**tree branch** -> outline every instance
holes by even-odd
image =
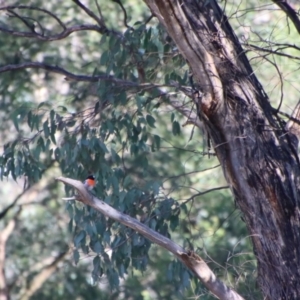
[[[157,88],[169,86],[170,87],[178,87],[175,83],[172,85],[158,85],[150,83],[141,83],[125,80],[119,79],[113,76],[107,75],[95,75],[91,76],[85,75],[78,75],[70,72],[60,67],[37,62],[25,62],[27,63],[5,65],[5,66],[0,67],[0,73],[3,73],[11,71],[26,69],[43,69],[55,73],[59,74],[64,75],[66,80],[72,80],[86,82],[97,82],[101,80],[108,81],[120,85],[127,87],[137,87],[145,89]],[[174,94],[173,94],[159,90],[160,94],[158,97],[167,96],[169,100],[171,105],[177,110],[189,119],[191,123],[195,124],[198,127],[202,128],[202,125],[195,112],[192,111],[191,108],[185,105],[180,101],[175,98]]]
[[[42,12],[49,15],[56,20],[59,24],[59,25],[65,29],[66,29],[65,25],[64,24],[56,15],[49,11],[45,9],[37,7],[24,5],[12,5],[10,6],[6,6],[0,7],[0,11],[3,10],[23,9],[34,10]]]
[[[6,284],[5,269],[6,247],[6,243],[9,237],[13,231],[15,227],[16,222],[15,217],[8,222],[8,223],[4,229],[0,232],[0,300],[7,300],[9,299],[7,283]],[[20,210],[19,211],[17,215],[19,214]]]
[[[124,16],[124,24],[128,29],[133,30],[134,30],[132,27],[127,24],[127,13],[121,1],[119,0],[111,0],[114,2],[118,4],[121,8],[123,12]]]
[[[11,209],[16,205],[18,201],[31,187],[28,187],[18,195],[12,202],[12,203],[5,207],[0,213],[0,220],[6,216],[6,215],[9,211]]]
[[[0,67],[0,73],[24,69],[43,69],[48,71],[66,76],[65,80],[71,80],[87,82],[98,82],[99,80],[103,80],[126,86],[137,87],[135,86],[150,87],[156,87],[152,84],[140,84],[136,82],[129,81],[118,79],[116,77],[108,75],[96,75],[92,76],[82,75],[77,75],[66,70],[60,67],[37,62],[26,62],[19,64],[13,64],[7,65]]]
[[[67,251],[62,253],[55,258],[52,263],[43,268],[31,281],[29,285],[26,289],[22,294],[20,298],[23,300],[27,300],[31,298],[31,297],[43,284],[58,268],[58,264],[69,254],[69,251]]]
[[[274,54],[280,56],[290,58],[288,59],[300,60],[300,57],[288,54],[282,52],[278,52],[289,48],[291,48],[300,51],[300,48],[294,45],[290,45],[282,44],[283,45],[278,44],[274,45],[273,43],[268,46],[270,47],[275,46],[279,47],[275,49],[274,50],[269,48],[264,48],[257,46],[253,44],[247,43],[243,43],[242,45],[250,50],[247,51],[254,50],[261,52],[264,52],[270,54]]]
[[[99,32],[103,34],[103,30],[96,25],[77,25],[64,29],[61,33],[49,36],[45,36],[36,32],[23,32],[5,28],[4,27],[0,27],[0,31],[11,34],[11,35],[20,37],[35,38],[44,41],[50,41],[59,40],[63,39],[68,36],[72,33],[78,31],[83,31],[90,30]]]
[[[229,186],[220,186],[222,187],[217,187],[207,190],[203,191],[193,195],[189,198],[184,201],[183,204],[185,204],[190,201],[197,197],[201,196],[214,191],[225,189],[229,189]]]
[[[30,31],[26,32],[10,29],[4,27],[0,27],[0,31],[10,34],[14,36],[24,37],[31,38],[35,38],[44,41],[50,41],[59,40],[63,39],[68,36],[72,33],[78,31],[84,31],[89,30],[96,31],[102,34],[108,31],[103,22],[96,22],[101,26],[95,25],[89,25],[87,24],[83,25],[79,25],[73,26],[68,28],[56,15],[47,10],[36,7],[23,5],[15,5],[13,6],[9,6],[1,7],[0,10],[6,10],[22,21]],[[36,21],[41,28],[42,33],[39,33],[34,30],[34,26],[28,23],[25,17],[21,16],[12,10],[21,9],[36,10],[44,13],[49,15],[56,20],[63,30],[60,33],[48,36],[44,36],[44,29],[40,23]]]
[[[300,20],[297,15],[296,11],[286,2],[288,1],[282,0],[271,0],[280,7],[282,11],[284,11],[286,15],[290,18],[299,34],[300,34]]]
[[[215,295],[220,299],[244,299],[237,293],[231,289],[218,279],[202,258],[192,251],[186,250],[166,237],[158,233],[136,219],[118,211],[101,200],[89,193],[84,186],[82,182],[68,178],[60,177],[55,179],[75,188],[78,192],[78,196],[77,200],[87,205],[92,207],[106,216],[136,231],[154,243],[169,251],[181,261],[182,261],[185,266],[190,269],[201,282]]]
[[[106,29],[104,21],[95,14],[88,8],[84,5],[78,0],[73,0],[73,2],[77,5],[83,10],[84,10],[87,15],[88,15],[98,23],[99,25],[107,30],[107,27]],[[98,10],[99,12],[99,7],[97,4]]]

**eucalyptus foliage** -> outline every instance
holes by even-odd
[[[1,27],[18,32],[30,32],[31,25],[33,37],[19,37],[3,31],[0,36],[1,51],[0,66],[24,64],[28,67],[1,73],[0,124],[1,135],[0,177],[2,181],[26,179],[24,189],[29,189],[43,180],[52,181],[51,172],[72,178],[84,180],[88,174],[93,173],[98,181],[93,193],[120,211],[136,218],[158,232],[200,253],[208,253],[218,275],[245,294],[257,295],[253,291],[255,272],[255,265],[243,223],[228,192],[222,191],[204,194],[206,190],[216,187],[227,188],[222,173],[212,151],[207,144],[207,137],[186,122],[187,118],[176,110],[171,102],[177,101],[190,110],[194,105],[186,95],[195,89],[187,64],[168,35],[143,4],[127,1],[121,5],[116,1],[99,3],[105,22],[102,27],[79,30],[61,39],[56,37],[64,30],[60,22],[67,27],[95,24],[97,19],[87,15],[77,1],[66,3],[44,3],[31,0],[32,7],[45,9],[54,15],[35,9],[10,9],[0,16]],[[24,215],[18,216],[27,225],[20,228],[26,232],[27,239],[33,233],[32,243],[45,243],[49,255],[51,248],[66,250],[68,241],[72,241],[70,258],[65,261],[66,268],[77,274],[72,283],[57,270],[52,283],[46,283],[45,294],[40,290],[34,298],[50,297],[48,287],[62,281],[72,287],[67,291],[62,286],[60,294],[71,295],[83,292],[78,282],[89,281],[85,284],[101,286],[102,292],[93,288],[81,297],[88,299],[87,294],[122,299],[150,299],[151,292],[158,299],[181,299],[190,296],[212,299],[203,288],[181,264],[134,231],[106,218],[92,209],[70,201],[64,204],[60,200],[61,194],[73,195],[72,189],[61,192],[56,184],[45,187],[48,195],[39,199],[45,209],[34,226],[26,231],[31,219]],[[20,242],[13,236],[8,247],[14,257],[27,257],[25,262],[16,262],[15,273],[22,272],[29,267],[40,253],[36,251],[33,259],[30,252],[20,253]],[[52,228],[47,224],[56,214],[69,217],[62,231],[55,223]],[[86,7],[100,17],[96,2],[87,1]],[[36,232],[42,232],[47,236],[39,239]],[[18,284],[12,292],[18,295]],[[76,271],[70,260],[77,265]],[[7,214],[5,222],[12,216]],[[28,248],[31,243],[24,241]]]

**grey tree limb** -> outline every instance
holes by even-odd
[[[71,186],[77,190],[78,194],[77,200],[87,205],[92,207],[107,217],[112,219],[136,231],[154,243],[160,246],[170,252],[182,262],[186,267],[192,271],[195,275],[214,295],[223,300],[242,300],[243,298],[235,291],[220,281],[201,257],[193,251],[185,249],[178,245],[168,238],[158,233],[136,219],[131,217],[130,216],[118,211],[93,195],[88,192],[82,182],[73,179],[62,177],[58,177],[56,180]]]

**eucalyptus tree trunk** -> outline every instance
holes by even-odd
[[[242,213],[251,237],[258,264],[258,282],[265,299],[300,299],[300,215],[299,208],[300,166],[297,150],[298,141],[295,134],[298,130],[296,123],[284,128],[275,110],[271,106],[268,99],[256,77],[240,44],[225,16],[214,0],[184,0],[145,0],[153,13],[165,27],[191,68],[196,86],[203,92],[203,96],[194,98],[198,105],[198,114],[210,138],[236,202]]]

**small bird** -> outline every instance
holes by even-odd
[[[96,183],[95,177],[93,175],[89,175],[84,182],[84,187],[85,185],[86,189],[91,190],[95,187]]]

